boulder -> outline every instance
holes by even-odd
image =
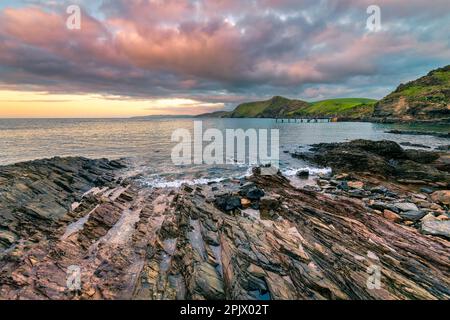
[[[439,203],[447,205],[450,205],[450,190],[443,190],[441,191],[437,191],[433,193],[431,197],[433,201]]]
[[[404,212],[411,211],[416,211],[420,210],[418,208],[415,204],[411,203],[395,203],[394,206],[399,209],[399,210]]]
[[[265,195],[264,191],[259,188],[252,183],[248,183],[244,185],[239,192],[240,195],[248,199],[253,200],[258,200],[264,196]]]
[[[308,179],[310,174],[308,170],[302,170],[297,172],[296,176],[301,179],[306,179],[304,180]]]
[[[215,205],[220,209],[223,211],[227,212],[242,208],[241,202],[241,198],[237,196],[230,194],[226,194],[224,195],[220,195],[216,196],[215,201]]]
[[[427,213],[423,211],[415,210],[416,211],[412,211],[400,212],[399,214],[403,219],[413,221],[417,221],[421,219],[425,216],[427,215]]]
[[[398,222],[402,221],[402,217],[400,216],[394,212],[386,209],[383,213],[383,216],[390,221],[394,222]]]
[[[331,167],[335,173],[341,174],[345,172],[378,174],[390,178],[395,177],[397,181],[403,181],[406,185],[413,181],[425,185],[429,182],[443,182],[447,185],[450,181],[450,174],[440,167],[440,162],[442,162],[442,155],[437,152],[433,152],[420,150],[403,150],[401,146],[392,141],[380,141],[356,140],[351,142],[339,143],[325,143],[314,145],[306,152],[296,152],[291,156],[304,160],[312,162],[325,167]]]
[[[421,231],[423,234],[437,236],[441,236],[450,239],[450,221],[443,221],[433,220],[435,221],[429,220],[431,221],[426,221],[422,223]]]
[[[432,221],[436,220],[436,217],[431,213],[429,213],[420,220],[423,222],[428,221]]]
[[[422,192],[427,194],[431,194],[435,191],[433,189],[425,187],[424,187],[419,190]]]

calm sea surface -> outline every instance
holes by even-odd
[[[0,165],[56,156],[82,156],[92,158],[129,158],[136,171],[141,173],[148,183],[155,186],[176,185],[186,182],[205,182],[226,177],[243,175],[250,169],[246,166],[209,166],[203,165],[178,167],[173,165],[171,159],[171,150],[177,144],[171,141],[173,131],[180,128],[193,130],[193,119],[161,119],[155,120],[104,119],[0,119]],[[280,156],[282,170],[287,174],[295,174],[295,171],[308,165],[292,158],[285,152],[297,149],[301,146],[324,142],[341,142],[356,139],[382,140],[386,139],[401,142],[408,142],[424,144],[433,147],[449,144],[447,139],[423,135],[396,135],[384,133],[386,130],[397,129],[440,131],[446,129],[441,126],[424,126],[418,127],[364,123],[277,123],[270,119],[202,119],[204,131],[209,128],[226,129],[280,129]]]

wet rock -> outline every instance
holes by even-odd
[[[436,152],[416,150],[403,150],[401,146],[392,141],[378,141],[356,140],[351,142],[339,143],[328,143],[313,145],[311,149],[307,152],[297,152],[292,154],[293,157],[312,162],[324,167],[331,167],[334,172],[343,173],[348,172],[378,174],[389,178],[396,177],[397,181],[401,181],[405,184],[411,184],[411,182],[424,185],[431,182],[435,183],[442,182],[447,186],[450,182],[450,174],[445,170],[446,166],[444,163],[439,164],[438,159],[442,158],[442,155]]]
[[[125,191],[121,186],[107,186],[78,199],[79,205],[61,219],[45,224],[45,238],[40,234],[28,236],[0,259],[0,296],[5,299],[131,299],[156,300],[179,299],[183,300],[226,299],[254,300],[263,299],[341,299],[364,300],[449,299],[450,276],[448,242],[442,235],[442,227],[432,236],[425,236],[413,228],[419,227],[427,232],[426,218],[419,222],[407,221],[403,224],[391,223],[383,216],[385,209],[391,211],[387,217],[398,219],[392,213],[400,212],[384,194],[373,193],[362,201],[348,196],[352,192],[369,192],[364,190],[328,190],[326,195],[322,190],[304,190],[293,187],[288,179],[280,175],[266,176],[256,173],[249,178],[252,186],[264,191],[266,195],[251,203],[262,207],[262,212],[247,210],[242,214],[231,214],[214,203],[223,198],[223,208],[242,206],[241,199],[235,192],[238,185],[218,184],[219,189],[229,191],[213,198],[206,187],[190,192],[182,188],[171,190],[158,189],[150,190],[130,179]],[[67,291],[66,284],[67,276],[66,267],[76,264],[82,268],[83,286],[79,296]],[[383,264],[383,285],[381,290],[368,290],[367,285],[367,265],[374,262]],[[35,230],[36,220],[13,220],[7,228]],[[409,202],[416,192],[405,194],[393,185],[388,186],[399,195],[397,202]],[[366,181],[352,173],[351,181],[363,181],[366,186],[379,185],[381,180]],[[366,206],[378,203],[384,208],[377,214]],[[17,185],[18,194],[26,193],[29,185]],[[445,215],[445,209],[443,213],[427,209],[431,215]],[[65,190],[57,186],[56,196]],[[5,223],[0,229],[5,231]]]
[[[406,157],[410,160],[411,160],[418,163],[424,164],[428,164],[433,162],[437,160],[440,156],[438,153],[434,152],[418,150],[413,150],[409,149],[411,150],[405,150]]]
[[[431,194],[435,191],[433,189],[424,187],[419,190],[422,192],[427,194]]]
[[[401,143],[400,144],[400,145],[410,147],[423,148],[427,149],[431,149],[431,147],[421,144],[417,144],[409,142],[403,142]]]
[[[444,145],[437,147],[436,150],[443,151],[450,151],[450,145]]]
[[[296,176],[301,179],[305,179],[305,180],[309,178],[310,175],[309,170],[301,170],[296,173]]]
[[[441,236],[450,239],[450,221],[434,221],[430,220],[422,223],[421,231],[423,234],[437,236]]]
[[[4,182],[0,184],[0,226],[6,224],[15,235],[14,242],[24,238],[46,239],[47,235],[53,233],[54,224],[64,220],[75,202],[79,202],[85,193],[95,187],[111,186],[115,185],[115,171],[126,166],[119,161],[110,162],[106,159],[93,160],[80,157],[72,157],[64,158],[56,157],[51,159],[44,159],[0,167],[0,179],[7,178]],[[3,242],[8,243],[13,237],[7,236]]]

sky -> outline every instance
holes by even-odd
[[[416,79],[433,69],[450,64],[450,0],[158,0],[1,0],[0,5],[0,118],[33,117],[121,117],[160,114],[196,114],[233,108],[241,102],[266,99],[278,95],[310,101],[344,97],[383,98],[401,83]],[[367,28],[367,7],[377,4],[381,10],[381,29],[375,32]],[[78,31],[67,28],[67,6],[76,4],[81,8],[81,27]]]

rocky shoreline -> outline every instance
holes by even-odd
[[[300,188],[281,175],[263,176],[257,167],[250,178],[176,189],[150,189],[143,186],[138,178],[125,176],[125,161],[91,160],[80,158],[56,158],[0,167],[0,299],[214,299],[450,299],[450,194],[449,153],[404,149],[395,143],[358,140],[348,143],[314,145],[307,151],[294,152],[293,156],[333,169],[332,174],[311,178],[307,172],[298,173],[299,179],[308,179],[308,184]],[[69,266],[78,266],[81,271],[81,287],[74,291],[66,287]],[[380,270],[380,287],[372,288],[369,284],[373,270]]]

